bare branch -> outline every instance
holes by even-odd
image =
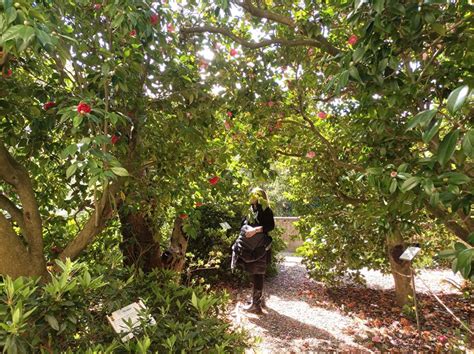
[[[295,157],[303,157],[303,155],[295,153],[287,152],[280,150],[276,150],[276,153],[281,155]]]
[[[202,26],[200,27],[189,27],[181,29],[181,33],[187,34],[200,33],[212,33],[221,34],[232,39],[246,48],[255,49],[266,47],[272,45],[279,45],[287,47],[308,46],[317,47],[333,55],[337,55],[340,52],[328,42],[317,39],[302,38],[291,40],[279,38],[275,38],[259,41],[261,42],[252,42],[245,39],[234,34],[230,29],[210,26]]]
[[[252,15],[259,18],[264,18],[287,26],[292,28],[296,28],[296,22],[291,18],[271,11],[265,10],[259,8],[254,6],[249,0],[243,0],[245,1],[236,3]]]
[[[298,24],[290,17],[283,15],[267,10],[262,9],[254,6],[250,0],[245,0],[241,2],[237,2],[237,5],[241,6],[245,10],[252,15],[259,18],[263,18],[271,21],[285,25],[291,28],[296,29]],[[314,45],[317,47],[321,47],[327,52],[333,55],[339,54],[339,50],[330,43],[326,38],[321,35],[317,35],[316,38],[318,45]]]

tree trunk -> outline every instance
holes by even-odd
[[[44,281],[47,276],[46,264],[43,251],[42,221],[36,199],[31,180],[25,167],[18,163],[9,152],[0,138],[0,179],[11,186],[20,205],[16,205],[13,201],[15,197],[0,193],[0,274],[13,277],[24,276],[43,276]],[[19,228],[21,236],[16,233],[13,228],[14,222]],[[1,211],[6,211],[10,216],[10,222]]]
[[[405,247],[401,233],[397,226],[387,237],[387,247],[389,260],[390,262],[392,275],[395,283],[395,287],[396,303],[400,306],[410,303],[410,296],[413,296],[413,290],[411,284],[411,277],[410,262],[405,261],[398,259],[405,249]]]
[[[188,241],[183,229],[183,221],[180,217],[176,217],[173,230],[171,237],[170,243],[170,247],[163,253],[162,258],[163,265],[166,269],[170,269],[178,272],[182,272],[185,262],[185,257],[188,245]]]
[[[123,241],[120,246],[123,254],[124,264],[128,266],[134,265],[146,272],[150,272],[155,268],[162,268],[160,244],[158,240],[155,240],[154,233],[149,222],[144,214],[139,212],[125,212],[122,207],[119,212]]]

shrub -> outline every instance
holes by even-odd
[[[208,282],[227,281],[231,280],[240,282],[247,281],[247,277],[245,273],[241,272],[232,273],[230,267],[232,252],[231,248],[238,236],[243,218],[240,210],[226,209],[221,207],[209,205],[205,205],[200,208],[201,214],[200,224],[196,237],[190,239],[188,246],[188,265],[189,267],[188,278],[199,275],[204,276]],[[272,261],[267,270],[267,276],[275,276],[277,272],[277,265],[279,261],[278,254],[280,251],[284,250],[286,246],[282,238],[283,231],[277,228],[270,233],[273,239],[272,248]],[[231,227],[231,230],[224,230],[219,224],[223,222],[228,222]]]
[[[26,353],[35,351],[56,352],[148,352],[194,352],[199,351],[222,352],[243,352],[249,343],[244,333],[231,329],[229,324],[221,318],[228,296],[224,293],[219,294],[207,291],[202,287],[184,287],[176,282],[176,275],[169,272],[137,273],[125,268],[104,268],[100,266],[90,268],[82,263],[74,263],[69,261],[64,264],[58,262],[61,272],[52,276],[49,284],[41,285],[38,280],[23,278],[13,280],[7,277],[0,284],[0,346],[8,353]],[[141,326],[136,332],[136,339],[123,343],[108,323],[106,315],[133,302],[142,298],[148,309],[148,313],[156,320],[156,325]]]

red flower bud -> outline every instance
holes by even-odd
[[[208,180],[211,185],[215,185],[219,182],[220,178],[217,176],[215,176],[213,177]]]
[[[91,107],[87,104],[83,102],[80,102],[77,107],[77,112],[80,114],[86,114],[91,112]]]
[[[180,214],[179,217],[183,220],[187,219],[188,217],[188,215],[184,213]]]
[[[311,159],[315,157],[315,155],[316,155],[314,151],[309,151],[308,153],[307,151],[306,157]]]
[[[97,11],[101,9],[102,5],[100,3],[96,3],[93,5],[93,9]]]
[[[130,31],[129,34],[130,37],[136,37],[137,33],[138,32],[134,29]]]
[[[56,103],[51,101],[44,103],[43,108],[46,111],[55,106],[56,106]]]
[[[318,113],[318,117],[321,119],[323,119],[327,118],[327,113],[323,111],[322,111]]]
[[[158,24],[159,20],[159,15],[157,14],[152,14],[150,17],[150,21],[151,25],[155,26],[156,25]]]
[[[111,137],[111,142],[114,146],[120,139],[120,136],[114,135]]]
[[[228,117],[232,117],[233,115],[234,114],[230,111],[229,111],[226,113]]]
[[[170,33],[174,33],[175,31],[174,25],[172,24],[168,24],[167,27],[167,31]]]
[[[358,41],[358,37],[355,35],[351,35],[348,40],[348,44],[351,44],[349,45],[354,46]]]
[[[230,55],[233,57],[235,57],[238,53],[239,52],[235,49],[233,47],[230,51]]]
[[[195,207],[200,207],[204,205],[204,203],[200,202],[196,202],[195,205]]]

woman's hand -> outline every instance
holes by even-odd
[[[253,228],[252,229],[247,231],[246,233],[246,237],[248,238],[252,237],[256,234],[264,231],[263,230],[263,229],[260,225],[259,227]]]

